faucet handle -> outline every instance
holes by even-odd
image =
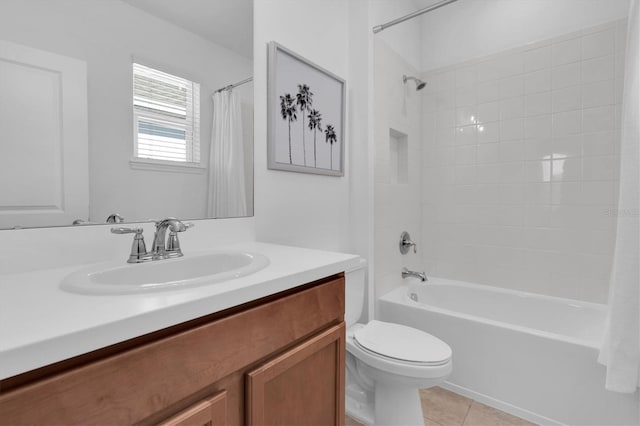
[[[410,236],[408,232],[407,231],[403,231],[401,235],[399,243],[399,247],[401,254],[407,254],[408,252],[410,247],[413,246],[413,253],[417,253],[416,243],[412,241]]]
[[[135,233],[134,239],[132,244],[131,251],[129,258],[126,263],[141,263],[147,260],[150,260],[150,256],[147,252],[146,246],[143,235],[143,228],[141,227],[132,228],[120,227],[111,228],[111,232],[115,234],[126,234]]]
[[[115,227],[111,228],[111,233],[118,234],[128,234],[132,233],[141,234],[143,233],[143,228],[141,227],[132,228],[122,227]]]
[[[169,252],[173,252],[182,255],[182,250],[181,252],[180,244],[177,233],[186,231],[186,230],[195,226],[195,224],[191,222],[183,223],[185,229],[179,230],[171,230],[167,239],[166,246],[166,250]]]
[[[169,217],[161,220],[154,220],[156,228],[160,228],[163,227],[167,228],[172,232],[183,232],[189,228],[195,226],[192,222],[185,223],[178,219],[173,217]]]

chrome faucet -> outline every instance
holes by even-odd
[[[428,280],[425,272],[419,272],[408,270],[405,266],[402,270],[401,275],[403,279],[405,279],[409,277],[413,277],[418,278],[423,282],[427,281]]]
[[[109,215],[106,220],[106,223],[123,223],[125,220],[126,219],[119,214],[117,213],[113,213]]]
[[[127,228],[121,227],[115,228],[111,228],[111,232],[117,234],[124,234],[135,233],[130,255],[126,263],[139,263],[183,256],[177,234],[179,232],[183,232],[195,225],[192,223],[184,223],[172,217],[156,222],[156,230],[154,235],[154,239],[151,251],[147,252],[143,234],[143,228],[139,227],[135,228]],[[166,235],[167,228],[170,232],[167,239]]]
[[[152,249],[154,260],[183,256],[178,239],[177,233],[186,231],[189,228],[194,226],[193,222],[186,224],[175,218],[168,218],[157,222]],[[170,231],[168,242],[166,238],[166,232],[168,228]]]

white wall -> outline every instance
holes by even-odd
[[[267,43],[273,40],[315,63],[346,79],[349,73],[348,16],[348,3],[340,0],[256,0],[254,7],[255,67],[255,199],[257,233],[259,240],[313,248],[347,251],[350,247],[348,224],[350,183],[353,171],[347,166],[344,177],[336,177],[270,170],[266,169],[267,129]],[[346,141],[346,165],[350,164],[350,144],[359,142],[350,139]]]
[[[103,221],[111,212],[117,212],[129,219],[144,219],[163,216],[194,218],[206,216],[207,190],[207,169],[199,174],[194,174],[132,170],[128,162],[132,156],[133,130],[131,109],[132,77],[131,65],[132,56],[151,66],[201,83],[201,156],[204,166],[208,164],[212,108],[210,96],[215,89],[252,75],[252,59],[244,57],[118,0],[104,1],[62,0],[52,1],[32,0],[28,1],[6,0],[0,6],[0,38],[87,61],[88,91],[90,186],[91,201],[90,220]],[[239,90],[251,100],[251,85]]]
[[[404,59],[409,65],[418,70],[422,70],[422,45],[423,41],[422,36],[422,27],[420,19],[413,19],[383,30],[374,36],[374,40],[382,40],[394,51]],[[370,0],[369,2],[371,21],[371,27],[383,24],[413,12],[423,7],[414,0]],[[372,28],[367,28],[370,33]]]
[[[422,70],[429,70],[496,53],[500,51],[564,34],[586,27],[625,17],[628,12],[629,0],[461,0],[446,6],[425,15],[420,19],[422,27]]]

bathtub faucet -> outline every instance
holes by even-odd
[[[425,272],[419,272],[408,270],[405,266],[402,270],[401,275],[403,279],[405,279],[409,277],[414,277],[418,278],[423,282],[427,281],[427,277]]]

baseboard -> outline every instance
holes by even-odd
[[[530,411],[488,396],[449,382],[445,382],[439,385],[439,386],[455,393],[472,399],[486,405],[497,409],[521,418],[539,425],[550,426],[565,426],[564,424],[555,420],[537,414]]]

